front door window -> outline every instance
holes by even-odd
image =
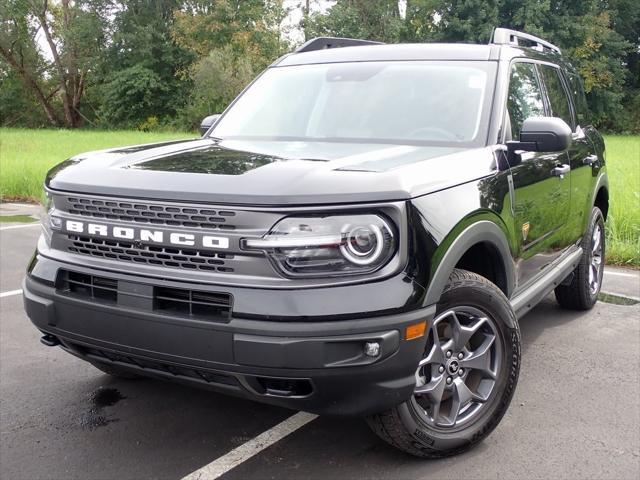
[[[508,124],[507,133],[508,139],[518,140],[524,120],[530,117],[541,116],[545,116],[543,97],[534,64],[530,63],[516,63],[512,68],[509,88],[507,108],[507,120]]]

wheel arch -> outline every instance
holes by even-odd
[[[455,237],[450,240],[445,239],[441,246],[449,244],[445,252],[435,268],[430,280],[425,299],[425,304],[429,305],[437,303],[448,281],[451,272],[456,268],[463,268],[469,265],[469,258],[484,252],[489,255],[488,262],[495,271],[495,275],[491,278],[509,299],[515,289],[515,270],[509,245],[505,231],[496,223],[490,220],[478,220],[463,228],[461,232],[456,235],[457,227],[449,235]],[[486,277],[486,272],[481,271],[477,273]],[[471,271],[478,270],[471,267]]]
[[[585,212],[582,228],[582,236],[586,233],[589,223],[591,210],[595,206],[599,207],[603,214],[605,221],[607,220],[609,209],[609,186],[608,177],[606,171],[601,171],[598,177],[593,180],[593,189],[587,197],[586,204],[584,204]]]
[[[605,220],[607,219],[609,208],[609,194],[608,181],[606,180],[606,176],[603,175],[595,190],[594,189],[595,195],[592,204],[593,206],[597,206],[602,212]]]

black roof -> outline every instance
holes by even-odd
[[[433,44],[384,44],[368,46],[353,46],[287,54],[272,65],[283,66],[311,64],[369,61],[454,60],[483,61],[490,61],[507,60],[518,57],[528,57],[564,63],[560,54],[553,52],[541,52],[532,48],[503,45],[453,44],[431,43]]]
[[[328,63],[367,61],[414,60],[477,60],[486,61],[492,59],[497,60],[497,46],[466,44],[382,44],[378,45],[354,46],[317,50],[287,55],[278,62],[279,66],[290,65]]]
[[[494,32],[491,43],[486,45],[461,43],[378,44],[374,42],[355,39],[322,37],[310,40],[293,53],[284,56],[274,62],[273,66],[282,66],[312,64],[350,62],[386,61],[445,60],[490,61],[507,60],[518,57],[535,58],[565,64],[570,67],[563,58],[558,47],[540,38],[512,30],[497,28]],[[530,45],[524,47],[523,42]]]

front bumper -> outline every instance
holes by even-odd
[[[415,368],[424,351],[424,338],[404,340],[406,326],[434,318],[435,306],[400,313],[315,321],[278,321],[232,317],[225,322],[206,321],[133,308],[118,304],[105,304],[95,299],[75,297],[28,274],[23,287],[26,312],[38,330],[57,338],[65,350],[91,363],[116,364],[133,372],[199,386],[276,405],[323,414],[364,415],[381,411],[406,400],[413,392]],[[39,271],[53,271],[65,265],[39,256]],[[381,346],[379,355],[371,358],[363,353],[366,342],[376,342]],[[362,285],[362,308],[367,311],[366,285]],[[286,304],[289,293],[280,290],[281,302]],[[117,278],[115,273],[104,273]],[[129,280],[131,276],[118,276]]]

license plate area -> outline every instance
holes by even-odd
[[[133,282],[96,275],[66,270],[60,270],[56,284],[58,293],[66,296],[108,305],[116,305],[137,310],[150,311],[179,317],[225,323],[230,320],[232,311],[232,295],[222,292],[213,292],[191,289],[155,286],[139,282]]]

